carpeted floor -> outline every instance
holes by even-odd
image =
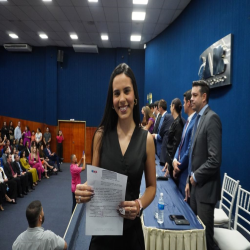
[[[35,191],[31,192],[23,198],[17,198],[17,204],[9,204],[5,202],[3,206],[5,210],[0,212],[0,250],[7,250],[11,249],[13,243],[20,233],[26,230],[28,226],[25,213],[29,203],[35,200],[40,200],[44,209],[45,219],[43,226],[45,230],[50,230],[62,237],[63,237],[71,216],[72,203],[71,182],[70,166],[69,162],[61,165],[62,172],[58,173],[58,175],[53,175],[48,179],[43,179],[37,186]],[[86,182],[86,174],[82,171],[82,182]]]

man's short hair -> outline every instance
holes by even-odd
[[[155,101],[153,105],[154,105],[154,109],[156,106],[157,110],[158,108],[159,101]]]
[[[191,99],[191,90],[187,90],[189,91],[186,91],[183,95],[186,101],[190,101]]]
[[[8,148],[7,146],[5,147],[3,152],[5,153]]]
[[[10,158],[8,157],[12,155],[9,153],[7,153],[7,155],[6,159]]]
[[[71,156],[71,163],[75,155],[73,153]]]
[[[154,104],[152,103],[150,104],[149,105],[150,110],[151,109],[154,108]]]
[[[163,107],[162,108],[165,112],[167,109],[167,102],[163,99],[161,99],[158,104],[159,107]]]
[[[26,217],[28,221],[29,227],[32,228],[36,227],[37,225],[38,219],[40,214],[42,210],[42,205],[40,201],[38,200],[31,202],[28,206],[26,210]]]
[[[14,158],[16,159],[18,156],[18,154],[15,154]],[[21,151],[21,153],[22,153],[22,152]]]
[[[51,144],[48,142],[46,143],[46,147]]]
[[[192,86],[194,87],[199,86],[200,88],[200,92],[202,96],[205,92],[207,97],[206,100],[208,104],[210,92],[210,89],[208,83],[204,80],[199,80],[197,81],[193,81],[193,82]]]

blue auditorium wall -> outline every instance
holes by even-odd
[[[127,49],[99,49],[99,54],[75,53],[72,48],[64,48],[49,47],[45,48],[33,48],[32,53],[10,53],[0,47],[0,79],[1,85],[0,92],[3,99],[1,106],[0,115],[46,123],[50,125],[57,125],[57,120],[67,120],[72,119],[86,121],[87,126],[98,126],[102,116],[106,100],[107,92],[110,76],[113,70],[119,63],[124,62],[130,65],[134,72],[136,77],[141,101],[144,98],[145,54],[144,50],[131,50],[130,55]],[[62,65],[56,62],[58,48],[64,51],[64,61]]]
[[[178,96],[183,101],[183,94],[186,90],[191,89],[192,81],[198,79],[199,59],[200,54],[207,48],[215,42],[230,33],[233,33],[232,60],[232,85],[213,89],[211,95],[209,103],[212,109],[219,114],[223,127],[223,151],[221,173],[227,172],[232,177],[240,180],[240,184],[246,189],[250,190],[250,181],[249,183],[250,170],[248,161],[249,153],[250,131],[249,127],[250,121],[250,108],[249,104],[250,84],[250,77],[249,62],[250,48],[249,44],[250,38],[250,1],[246,0],[238,1],[218,0],[192,0],[182,14],[178,17],[176,21],[157,37],[148,44],[145,53],[145,93],[153,92],[153,101],[163,98],[170,104],[171,100]]]

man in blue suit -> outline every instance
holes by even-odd
[[[158,109],[161,116],[161,119],[158,127],[157,134],[152,134],[153,137],[155,141],[156,149],[156,154],[160,157],[162,142],[162,135],[161,137],[160,132],[163,122],[164,118],[167,113],[167,104],[165,100],[161,99],[158,104]]]
[[[192,130],[195,122],[196,114],[193,110],[191,106],[191,90],[190,90],[184,93],[184,111],[188,116],[187,122],[186,123],[183,129],[181,141],[176,151],[173,162],[173,169],[174,167],[173,174],[174,178],[178,178],[179,182],[178,187],[184,198],[185,196],[185,192],[186,182],[188,174],[189,152],[189,151],[191,144],[191,140]]]

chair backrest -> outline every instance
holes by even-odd
[[[249,215],[248,216],[250,219],[250,192],[245,190],[239,185],[239,188],[238,193],[236,206],[235,217],[234,229],[237,230],[237,227],[239,227],[245,231],[248,235],[250,235],[250,231],[245,228],[242,224],[240,224],[238,220],[239,218],[245,222],[244,224],[246,224],[250,225],[250,220],[248,220],[247,221],[246,216],[242,216],[242,212]]]
[[[229,223],[228,227],[230,230],[232,212],[234,201],[237,193],[237,189],[240,181],[238,179],[237,181],[228,176],[226,172],[224,175],[222,187],[221,196],[221,200],[219,208],[228,211]]]

